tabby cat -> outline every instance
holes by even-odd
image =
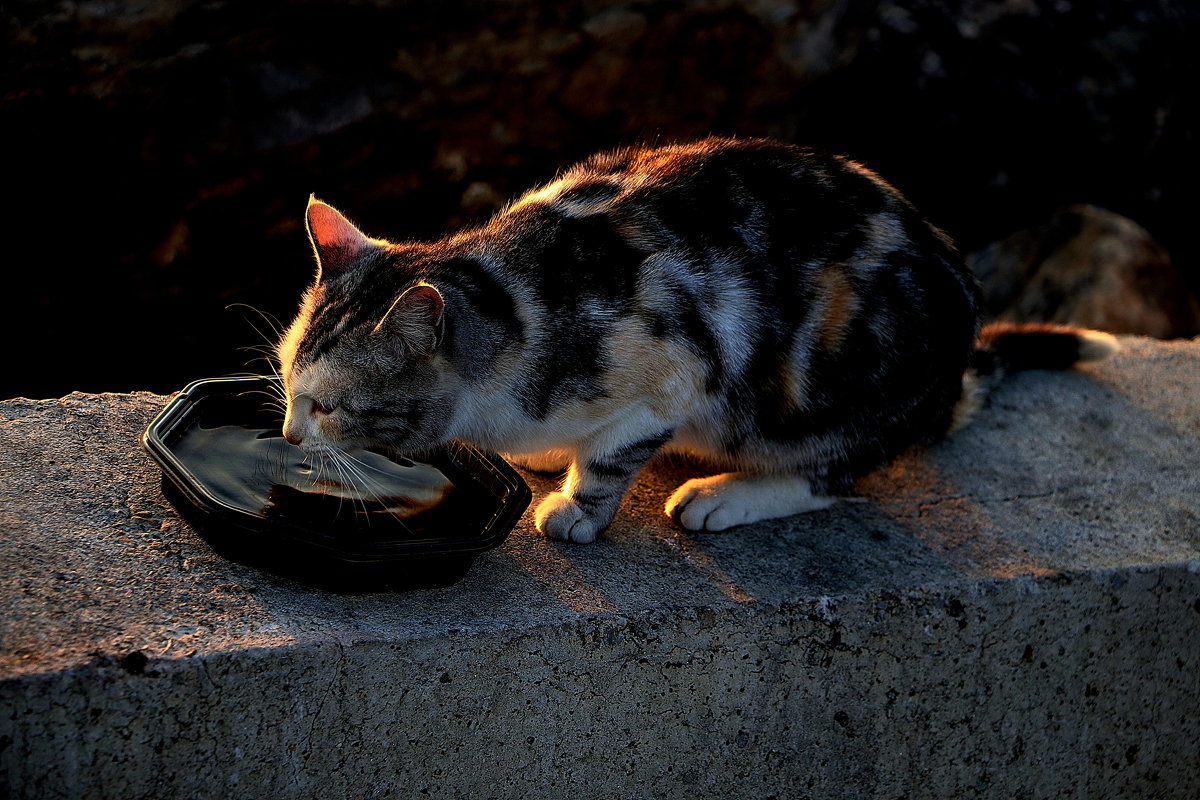
[[[567,470],[561,488],[539,503],[536,527],[553,538],[589,543],[611,522],[625,491],[642,466],[659,451],[683,452],[706,459],[724,472],[684,483],[667,501],[666,511],[688,530],[711,530],[828,507],[856,478],[910,446],[944,435],[970,408],[963,378],[1007,366],[1068,366],[1077,360],[1103,357],[1112,347],[1103,334],[1055,328],[1034,333],[997,328],[979,340],[978,287],[946,236],[928,223],[892,186],[853,161],[767,140],[713,138],[689,144],[627,149],[593,156],[512,203],[483,225],[428,243],[394,243],[367,237],[331,206],[310,198],[307,220],[319,273],[277,350],[288,401],[285,436],[313,455],[373,445],[413,454],[456,438],[508,454],[533,469]]]

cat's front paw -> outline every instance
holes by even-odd
[[[726,473],[710,477],[689,480],[677,489],[667,501],[666,512],[686,529],[696,531],[721,531],[734,526],[825,508],[835,503],[834,498],[814,496],[807,480],[797,476],[768,476],[743,473]]]
[[[601,520],[584,512],[576,503],[563,493],[556,492],[547,496],[538,507],[535,513],[535,522],[537,529],[550,538],[579,543],[591,543],[606,526],[608,520]]]

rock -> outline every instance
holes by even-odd
[[[1062,323],[1118,333],[1132,333],[1161,338],[1188,337],[1200,332],[1200,304],[1190,290],[1165,249],[1143,228],[1128,218],[1092,205],[1076,205],[1058,210],[1048,222],[1016,233],[971,255],[968,260],[983,285],[988,316],[1000,320]]]

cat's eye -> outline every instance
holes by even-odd
[[[327,416],[337,409],[337,405],[334,403],[323,402],[312,398],[312,412],[322,416]]]

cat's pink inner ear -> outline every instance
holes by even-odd
[[[329,277],[346,268],[371,244],[371,240],[360,231],[337,210],[312,196],[309,201],[306,217],[309,235],[320,267],[319,279]]]

